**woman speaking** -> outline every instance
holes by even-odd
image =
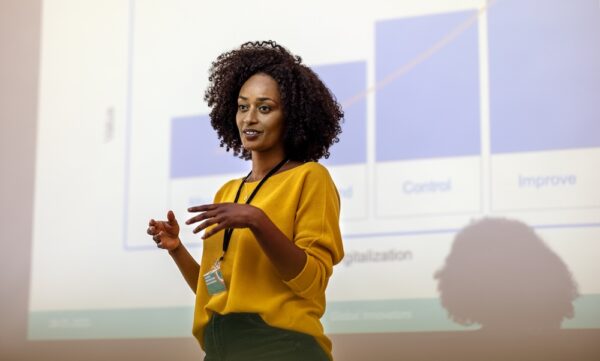
[[[197,263],[179,239],[179,225],[173,212],[169,211],[165,221],[150,220],[148,231],[159,248],[167,249],[196,296],[193,333],[206,353],[205,361],[225,360],[236,361],[328,360],[332,358],[330,341],[325,335],[320,319],[326,309],[325,292],[332,269],[343,258],[343,248],[339,226],[340,198],[327,169],[317,162],[320,158],[329,156],[328,148],[337,141],[343,112],[329,90],[312,70],[302,64],[301,59],[273,41],[244,43],[240,48],[220,55],[212,65],[205,99],[211,108],[211,123],[224,147],[240,158],[251,161],[251,170],[245,177],[228,181],[216,193],[213,203],[189,208],[192,216],[184,223],[195,226],[194,233],[203,232],[203,250],[201,264]]]

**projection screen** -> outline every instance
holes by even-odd
[[[322,320],[327,334],[443,332],[474,332],[506,323],[517,329],[538,322],[513,310],[539,309],[539,324],[565,329],[600,329],[599,235],[600,231],[600,6],[597,0],[397,1],[278,1],[234,2],[110,0],[91,2],[58,0],[42,2],[42,15],[31,266],[27,338],[32,341],[47,340],[190,337],[194,298],[169,256],[145,234],[149,218],[165,218],[169,209],[185,220],[188,206],[210,203],[216,190],[227,180],[244,176],[251,166],[222,149],[208,118],[209,109],[203,100],[209,66],[219,54],[250,40],[275,40],[303,58],[331,89],[345,111],[343,131],[329,158],[322,160],[336,182],[342,203],[341,223],[346,257],[334,270],[327,292],[327,310]],[[201,238],[185,228],[181,237],[198,261],[201,255]]]

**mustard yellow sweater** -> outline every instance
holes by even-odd
[[[289,239],[306,252],[307,261],[303,269],[297,277],[287,282],[281,279],[249,229],[235,229],[221,269],[228,291],[209,296],[202,277],[222,254],[223,230],[204,241],[199,281],[197,289],[193,333],[203,347],[204,329],[213,312],[224,314],[236,312],[258,313],[266,323],[272,326],[301,332],[312,335],[331,359],[331,342],[325,335],[320,320],[326,306],[325,291],[332,269],[343,257],[343,249],[339,225],[340,201],[336,188],[326,168],[316,162],[309,162],[274,175],[265,182],[252,201],[252,205],[261,208],[270,219]],[[242,179],[235,179],[226,183],[216,194],[214,203],[233,202]],[[245,184],[238,202],[242,204],[259,182],[250,182]]]

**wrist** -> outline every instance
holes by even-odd
[[[252,211],[249,218],[248,224],[248,228],[254,233],[258,232],[260,230],[262,222],[265,216],[266,216],[264,212],[260,208],[252,206]]]
[[[174,256],[182,247],[182,243],[180,239],[178,239],[178,243],[176,247],[172,249],[169,249],[168,251],[171,256]]]

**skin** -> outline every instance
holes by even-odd
[[[252,153],[252,172],[249,181],[260,180],[277,164],[285,158],[283,135],[285,126],[283,109],[277,82],[269,75],[258,73],[249,78],[240,89],[237,107],[236,120],[243,146]],[[215,226],[205,232],[203,238],[207,238],[220,231],[229,228],[247,228],[252,231],[260,246],[275,267],[282,280],[290,280],[296,277],[304,267],[307,258],[306,253],[285,236],[261,209],[251,205],[231,203],[201,205],[189,208],[188,212],[196,214],[186,221],[187,225],[198,224],[193,233],[197,233],[211,226]],[[150,220],[147,233],[152,236],[158,247],[168,250],[191,289],[196,292],[200,267],[179,239],[179,226],[173,211],[168,211],[166,221]],[[285,171],[301,164],[298,162],[289,161],[278,172]]]

